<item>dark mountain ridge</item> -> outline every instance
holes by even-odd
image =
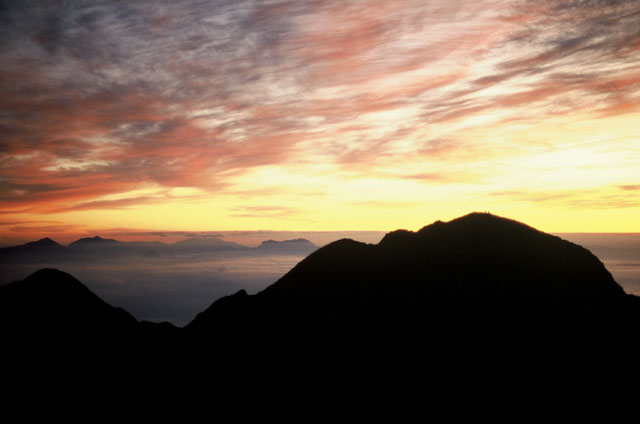
[[[110,246],[123,243],[113,239],[103,238],[99,236],[95,236],[93,237],[88,237],[79,239],[69,244],[69,248],[70,247],[105,246]]]
[[[15,246],[0,248],[0,253],[27,252],[31,251],[44,250],[63,248],[64,247],[50,238],[46,237],[36,241],[28,242],[24,244]]]
[[[122,338],[109,339],[136,358],[153,358],[147,362],[119,360],[119,378],[149,389],[162,378],[166,392],[192,406],[195,398],[221,406],[254,404],[262,417],[268,415],[295,417],[311,421],[339,417],[354,419],[381,417],[396,419],[433,418],[440,422],[467,419],[483,422],[509,421],[564,422],[595,416],[612,420],[635,400],[637,377],[634,360],[640,352],[637,326],[640,315],[640,301],[624,292],[599,260],[586,249],[517,222],[487,214],[473,213],[446,223],[438,221],[415,232],[400,230],[388,234],[375,246],[344,239],[318,249],[271,286],[254,296],[244,291],[219,299],[182,330],[164,325],[127,323]],[[0,299],[20,311],[30,298],[7,296],[6,288],[0,290]],[[46,297],[53,306],[61,301],[54,287]],[[39,315],[32,307],[33,322],[46,318],[53,310]],[[22,331],[21,321],[2,319]],[[28,331],[38,338],[41,330],[32,325]],[[62,330],[83,338],[72,326]],[[196,382],[207,382],[206,388],[194,390]],[[47,273],[30,277],[38,280]]]
[[[271,239],[263,241],[257,248],[275,248],[293,246],[304,246],[310,248],[316,248],[316,246],[308,240],[303,238],[294,239],[279,241],[271,240]]]
[[[487,214],[474,213],[447,223],[437,222],[423,228],[416,233],[400,230],[389,233],[376,246],[347,239],[339,240],[324,247],[311,254],[275,283],[251,298],[254,303],[270,302],[274,299],[287,299],[291,302],[322,298],[326,300],[354,298],[363,299],[405,297],[409,300],[469,302],[476,301],[493,308],[509,307],[508,302],[518,300],[520,309],[525,306],[533,308],[548,307],[560,301],[585,306],[619,301],[627,296],[601,262],[587,250],[575,244],[541,232],[517,222]],[[197,317],[188,327],[206,325],[206,312]]]
[[[226,258],[277,255],[303,256],[318,248],[306,239],[278,241],[269,240],[256,247],[251,247],[217,238],[192,238],[169,244],[156,241],[152,242],[124,242],[117,240],[95,236],[78,239],[66,246],[61,245],[49,238],[10,247],[0,248],[0,272],[4,271],[6,279],[0,274],[0,285],[13,281],[19,275],[27,275],[21,272],[20,267],[35,270],[46,267],[55,268],[65,268],[71,263],[86,265],[102,266],[110,262],[120,266],[124,263],[142,259],[151,260],[165,258],[188,261],[207,260],[218,258]]]
[[[351,287],[349,281],[367,281],[367,288],[399,290],[406,289],[456,291],[460,293],[481,292],[506,293],[510,291],[527,291],[528,294],[568,292],[576,296],[593,295],[621,295],[623,291],[598,259],[586,249],[558,237],[545,234],[523,224],[488,214],[475,213],[444,223],[440,221],[424,227],[416,233],[400,230],[387,234],[378,245],[369,245],[346,239],[332,243],[303,261],[268,290],[314,288],[326,289],[329,284],[345,289]],[[299,273],[305,273],[304,283],[296,281]],[[336,268],[338,262],[345,267],[338,272]],[[330,267],[325,261],[333,261]]]
[[[15,246],[0,248],[0,257],[15,254],[34,254],[45,251],[66,253],[70,255],[77,254],[80,249],[87,253],[98,248],[103,254],[106,247],[113,251],[121,251],[125,253],[129,253],[134,250],[146,250],[155,249],[160,251],[175,252],[185,252],[192,251],[196,252],[217,251],[243,251],[247,252],[256,251],[290,251],[298,253],[302,251],[310,252],[318,248],[307,239],[283,240],[285,241],[266,240],[256,247],[250,247],[233,242],[225,241],[219,238],[191,238],[168,244],[156,241],[150,242],[123,242],[118,240],[93,236],[79,239],[70,243],[68,246],[64,246],[47,237],[39,240]]]
[[[633,391],[627,360],[638,350],[637,324],[640,310],[637,299],[625,293],[595,256],[580,246],[504,218],[474,213],[446,223],[437,222],[414,233],[402,230],[389,233],[377,246],[342,239],[315,251],[269,288],[251,297],[242,291],[214,303],[184,328],[200,354],[225,362],[251,364],[257,352],[264,367],[251,367],[250,375],[260,375],[259,381],[280,380],[299,391],[292,395],[306,409],[316,406],[310,399],[324,399],[348,409],[368,408],[373,415],[392,412],[393,416],[458,416],[483,420],[515,418],[544,422],[555,416],[563,420],[596,410],[581,409],[584,401],[593,405],[613,405]]]
[[[60,246],[59,244],[50,238],[46,237],[34,242],[32,242],[26,243],[25,246],[34,247],[38,246],[39,247],[56,247]]]
[[[82,332],[89,335],[106,331],[115,333],[125,331],[137,322],[131,315],[122,309],[111,307],[75,278],[68,274],[54,269],[42,269],[19,282],[10,283],[0,288],[0,324],[6,331],[19,329],[20,332],[37,333],[42,337],[57,334]]]

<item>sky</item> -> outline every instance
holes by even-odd
[[[0,245],[47,236],[67,238],[104,232],[250,230],[415,230],[438,219],[447,220],[476,210],[516,219],[547,232],[640,232],[640,27],[640,1],[407,0],[400,2],[374,0],[50,1],[0,1]]]

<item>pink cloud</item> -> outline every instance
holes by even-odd
[[[445,158],[467,148],[452,125],[483,113],[501,112],[516,120],[520,109],[536,103],[540,120],[553,113],[558,102],[571,100],[576,112],[595,111],[602,115],[637,112],[640,75],[628,65],[638,59],[640,40],[633,1],[595,7],[593,2],[491,2],[438,1],[376,2],[320,1],[249,5],[239,1],[220,6],[215,19],[208,19],[212,11],[195,3],[145,7],[132,4],[129,19],[107,2],[95,18],[95,37],[75,27],[48,28],[46,17],[62,13],[72,17],[82,13],[81,6],[69,5],[64,11],[42,5],[28,10],[9,8],[24,26],[9,25],[0,53],[3,60],[0,69],[0,125],[4,134],[0,144],[0,213],[19,210],[45,213],[66,210],[113,208],[171,198],[167,195],[105,201],[100,197],[131,191],[146,185],[199,188],[205,192],[233,193],[232,179],[258,166],[313,162],[315,154],[339,168],[362,174],[383,175],[380,167],[399,159],[416,164],[427,158]],[[417,134],[428,134],[431,125],[441,125],[443,142],[415,143],[414,150],[397,157],[393,145]],[[398,114],[398,126],[381,132],[376,121],[361,119],[369,113],[397,111],[412,106],[420,116]],[[432,181],[446,177],[426,172],[407,176]],[[316,145],[319,138],[333,140]]]

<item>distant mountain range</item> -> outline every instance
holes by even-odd
[[[582,247],[511,220],[487,214],[473,213],[446,223],[438,221],[415,232],[400,230],[387,234],[377,246],[343,239],[314,251],[278,281],[254,296],[241,291],[216,301],[183,329],[166,324],[138,323],[124,312],[102,303],[70,275],[54,270],[41,270],[26,279],[0,288],[0,323],[13,363],[30,365],[13,378],[49,376],[80,380],[95,390],[104,388],[93,380],[86,382],[86,371],[107,367],[106,376],[131,395],[157,397],[182,407],[231,411],[238,416],[275,417],[311,421],[376,419],[493,422],[572,422],[595,418],[614,422],[633,410],[638,393],[636,359],[640,353],[640,301],[624,292],[596,256]],[[44,353],[54,354],[58,362],[28,362]],[[281,244],[266,241],[260,248],[280,248]],[[305,245],[305,240],[288,243]]]
[[[140,257],[157,257],[186,254],[204,254],[226,252],[230,252],[250,254],[286,254],[305,255],[317,249],[316,245],[305,239],[301,239],[278,241],[268,240],[256,247],[250,247],[216,238],[191,238],[171,244],[166,244],[159,242],[122,242],[117,240],[96,236],[78,239],[67,246],[61,245],[50,238],[46,238],[16,246],[0,248],[0,262],[35,262],[52,258],[62,261],[84,260],[88,257],[98,256],[103,257],[117,256]]]

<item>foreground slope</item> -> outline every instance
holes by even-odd
[[[21,281],[8,284],[0,288],[0,325],[8,331],[18,329],[24,333],[34,334],[40,337],[53,337],[82,332],[86,338],[101,332],[118,333],[133,327],[137,322],[129,313],[119,308],[115,308],[105,302],[72,276],[66,273],[53,269],[42,269]]]
[[[139,322],[127,312],[106,303],[73,276],[55,269],[42,269],[21,280],[0,287],[0,331],[2,346],[0,353],[4,406],[10,412],[14,407],[21,417],[34,413],[46,413],[48,417],[59,415],[67,417],[85,410],[103,411],[114,409],[114,397],[119,399],[115,409],[140,406],[145,394],[153,388],[163,388],[166,383],[159,384],[174,375],[174,367],[170,366],[158,373],[165,359],[164,354],[155,357],[153,352],[169,352],[178,344],[174,342],[176,328],[167,323],[157,324]],[[126,398],[135,399],[134,406],[125,402]]]

